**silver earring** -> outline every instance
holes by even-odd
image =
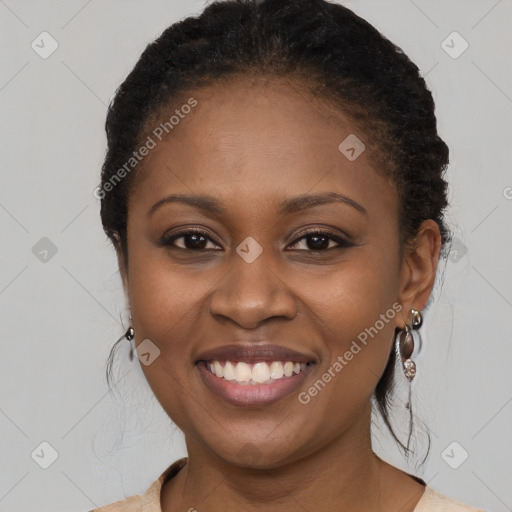
[[[410,313],[410,319],[409,323],[405,325],[404,330],[401,330],[396,341],[396,352],[401,361],[403,370],[408,382],[408,400],[406,404],[406,409],[411,409],[411,384],[417,372],[416,364],[411,358],[414,351],[415,345],[413,334],[413,330],[418,330],[424,322],[420,311],[411,308]],[[421,338],[418,331],[418,350],[421,349]]]
[[[133,327],[130,326],[126,332],[124,336],[128,341],[130,345],[130,351],[129,355],[130,361],[133,361],[133,355],[134,355],[133,351],[132,340],[134,339],[134,335],[135,335]]]
[[[420,328],[423,322],[421,312],[411,308],[410,313],[410,320],[409,324],[406,324],[404,330],[401,330],[398,336],[397,350],[400,356],[404,373],[409,382],[412,382],[416,374],[416,363],[411,359],[415,345],[412,331]]]

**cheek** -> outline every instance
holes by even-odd
[[[189,387],[190,373],[193,369],[191,344],[200,321],[201,304],[210,280],[206,279],[192,279],[187,273],[172,267],[151,251],[134,252],[130,262],[130,275],[129,282],[136,342],[138,346],[145,338],[150,340],[159,348],[159,356],[149,365],[140,364],[146,379],[155,396],[163,408],[178,427],[186,429],[191,416],[194,416],[194,407],[188,407],[186,402],[192,400]]]
[[[400,315],[401,305],[396,302],[396,296],[398,274],[392,270],[398,263],[392,259],[393,248],[389,248],[384,251],[375,250],[376,244],[369,244],[366,249],[358,248],[358,257],[348,260],[327,277],[322,278],[315,288],[316,292],[303,300],[311,309],[310,319],[314,319],[316,327],[328,352],[319,377],[333,383],[328,385],[330,389],[326,394],[332,397],[324,402],[339,402],[341,395],[348,406],[346,401],[361,404],[373,391],[386,366],[392,348],[397,315]]]
[[[128,281],[136,343],[138,344],[149,338],[158,348],[160,353],[157,359],[149,366],[142,367],[151,384],[158,374],[164,380],[170,379],[166,372],[172,372],[172,376],[178,379],[191,360],[188,339],[193,331],[193,326],[197,325],[201,299],[204,295],[204,290],[208,285],[207,280],[194,280],[194,286],[188,272],[172,265],[166,255],[165,250],[146,247],[142,243],[132,248],[129,261]]]
[[[192,306],[200,296],[200,287],[191,286],[190,280],[185,274],[173,270],[148,258],[141,258],[141,261],[134,261],[130,269],[131,274],[129,283],[131,295],[132,308],[136,313],[139,324],[139,331],[158,333],[160,339],[164,334],[163,327],[171,334],[174,327],[178,328],[182,322],[187,322],[187,318],[194,314]]]
[[[151,339],[161,350],[161,363],[165,362],[166,366],[179,372],[185,365],[192,365],[192,351],[195,341],[194,336],[205,321],[204,314],[206,306],[205,301],[218,278],[202,272],[203,278],[191,275],[187,270],[180,270],[167,264],[150,263],[149,257],[133,263],[130,285],[134,324],[137,342],[145,338]]]
[[[311,319],[317,318],[318,328],[324,327],[324,341],[330,341],[331,350],[343,349],[347,342],[355,338],[368,327],[372,326],[380,319],[380,315],[385,313],[391,308],[384,326],[378,323],[379,330],[394,331],[394,320],[390,320],[396,313],[392,306],[396,298],[398,273],[393,271],[397,264],[391,259],[392,250],[380,251],[376,249],[376,244],[372,243],[358,248],[340,264],[332,267],[329,272],[315,272],[316,276],[303,274],[297,287],[303,290],[302,301],[312,312]]]
[[[173,340],[179,340],[178,334],[197,321],[202,301],[219,277],[218,272],[206,270],[172,260],[167,249],[156,246],[154,241],[148,239],[138,216],[134,215],[130,220],[128,284],[130,292],[130,300],[137,325],[136,332],[159,341],[167,349],[178,350],[184,343],[173,343]]]
[[[306,438],[315,437],[320,444],[326,439],[337,436],[351,425],[355,418],[359,418],[367,413],[371,397],[389,359],[395,326],[395,319],[401,306],[395,303],[396,275],[389,269],[396,264],[388,254],[393,254],[393,250],[384,252],[375,250],[375,244],[368,244],[365,249],[357,248],[357,257],[348,257],[342,264],[332,267],[332,271],[302,276],[297,288],[305,293],[301,296],[309,332],[315,332],[320,341],[323,359],[315,375],[302,390],[298,398],[299,406],[297,418],[309,418],[301,424],[302,419],[297,419]],[[318,424],[321,420],[323,432],[318,436]]]

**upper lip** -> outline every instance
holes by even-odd
[[[263,361],[287,361],[304,363],[309,362],[314,362],[315,358],[286,347],[272,344],[232,344],[210,349],[202,352],[195,362],[216,360],[221,361],[242,361],[252,363]]]

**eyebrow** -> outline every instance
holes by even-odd
[[[361,205],[347,196],[336,193],[319,193],[321,194],[309,195],[303,195],[288,199],[281,204],[278,212],[285,215],[289,214],[316,206],[333,203],[340,203],[349,205],[364,215],[368,216],[367,210]]]
[[[321,193],[312,195],[302,195],[287,199],[280,204],[278,214],[287,215],[317,206],[333,203],[340,203],[349,205],[364,215],[368,216],[367,210],[361,205],[349,197],[342,194],[334,193]],[[194,195],[174,194],[165,197],[156,202],[148,211],[147,216],[148,218],[159,208],[165,204],[174,203],[178,203],[185,204],[215,215],[221,215],[226,213],[227,209],[218,202],[214,197],[205,195]]]

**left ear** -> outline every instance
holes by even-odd
[[[441,236],[438,224],[432,218],[422,222],[415,240],[406,250],[401,268],[398,300],[403,307],[403,313],[396,318],[402,318],[402,325],[396,325],[402,330],[409,318],[409,309],[423,310],[430,296],[435,280],[441,245]]]

